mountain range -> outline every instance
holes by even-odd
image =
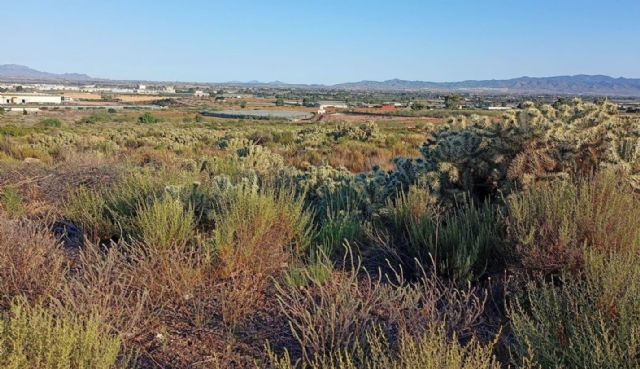
[[[7,64],[3,65],[0,65],[0,80],[9,81],[34,81],[53,82],[76,81],[89,81],[93,78],[85,74],[73,73],[56,74],[54,73],[44,72],[33,69],[26,66],[14,64]]]
[[[216,83],[215,85],[228,85],[250,87],[317,88],[347,90],[392,91],[430,91],[453,92],[469,92],[499,94],[557,94],[580,95],[625,96],[640,97],[640,79],[628,78],[615,78],[603,75],[574,75],[572,76],[537,77],[523,77],[500,80],[471,80],[455,82],[439,82],[413,81],[396,79],[384,81],[369,81],[351,82],[332,85],[318,85],[289,84],[278,81],[265,83],[260,81]],[[85,74],[73,73],[58,74],[39,71],[25,66],[13,64],[0,65],[0,80],[11,82],[90,82],[94,81],[109,82],[109,80],[94,78]]]

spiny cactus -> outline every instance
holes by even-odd
[[[396,171],[386,175],[386,186],[394,190],[405,189],[411,184],[423,183],[443,201],[464,193],[469,193],[476,197],[485,197],[499,191],[509,191],[516,187],[526,187],[539,180],[588,174],[601,167],[615,167],[628,174],[634,182],[639,182],[640,166],[638,159],[640,152],[640,126],[636,121],[619,117],[615,106],[606,102],[595,104],[575,100],[569,105],[561,105],[557,109],[547,104],[537,108],[531,103],[525,103],[522,110],[508,113],[499,121],[492,121],[484,117],[454,118],[435,132],[424,144],[421,150],[424,159],[395,159]]]

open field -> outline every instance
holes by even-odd
[[[640,115],[619,115],[617,107],[605,101],[591,103],[578,100],[556,105],[524,103],[522,109],[505,112],[442,110],[400,116],[372,114],[329,114],[319,121],[224,119],[200,115],[204,109],[237,110],[235,100],[183,99],[161,110],[76,111],[48,110],[32,114],[0,114],[0,366],[12,368],[196,368],[332,369],[513,368],[640,368]],[[313,108],[269,107],[267,99],[251,100],[257,110],[311,112]]]

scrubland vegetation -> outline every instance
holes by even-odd
[[[616,108],[606,102],[594,104],[577,100],[560,106],[525,104],[523,109],[498,116],[462,115],[427,124],[387,121],[376,123],[281,123],[198,118],[192,113],[102,113],[70,119],[62,115],[35,121],[30,117],[4,115],[0,120],[0,366],[8,368],[187,368],[344,369],[369,368],[639,368],[640,359],[640,118],[618,115]]]

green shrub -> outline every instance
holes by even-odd
[[[362,224],[362,220],[347,211],[342,211],[329,215],[322,221],[321,225],[316,233],[315,241],[313,246],[320,250],[312,250],[312,254],[319,251],[323,254],[332,257],[339,256],[338,253],[344,251],[343,247],[346,242],[350,244],[360,241],[363,235]]]
[[[587,261],[583,278],[565,276],[557,286],[551,282],[531,283],[527,289],[527,296],[516,301],[512,306],[510,316],[514,334],[518,343],[518,354],[522,356],[532,355],[534,360],[544,368],[579,368],[583,369],[596,368],[636,368],[640,366],[640,287],[640,261],[637,256],[615,255],[610,259],[593,253],[586,257]]]
[[[323,285],[332,277],[333,265],[329,259],[318,255],[312,262],[304,266],[290,269],[285,273],[285,280],[288,286],[299,287],[305,287],[314,284]]]
[[[160,122],[160,119],[157,118],[150,113],[148,111],[138,118],[138,122],[142,124],[154,124]]]
[[[59,128],[62,126],[62,122],[60,120],[53,118],[47,118],[42,120],[37,124],[40,126],[46,128]]]
[[[189,243],[194,234],[195,219],[192,209],[186,208],[179,199],[175,199],[170,196],[166,196],[160,199],[155,199],[150,203],[141,203],[136,210],[135,225],[140,240],[149,247],[162,251],[164,250],[175,249],[181,250]]]
[[[387,208],[383,210],[383,225],[388,231],[386,239],[391,239],[390,244],[378,243],[382,251],[399,259],[408,270],[414,270],[414,258],[426,266],[433,262],[438,273],[445,276],[458,283],[464,284],[483,274],[491,261],[494,266],[500,262],[498,258],[490,259],[500,247],[503,232],[498,212],[488,202],[478,207],[472,203],[464,203],[451,210],[446,210],[438,207],[427,190],[416,187],[412,187],[407,194],[400,194],[394,203],[390,202]],[[384,241],[385,236],[376,238]]]
[[[20,137],[25,136],[34,131],[34,129],[29,128],[20,126],[19,128],[18,126],[11,124],[0,127],[0,135],[7,136],[16,137]]]
[[[19,217],[25,214],[26,210],[25,206],[24,201],[21,195],[15,188],[11,187],[5,187],[2,191],[0,198],[0,204],[2,205],[2,209],[7,213],[9,217],[14,218]]]
[[[96,112],[98,113],[93,113],[87,117],[83,118],[80,122],[86,124],[91,124],[102,123],[107,122],[111,120],[111,118],[109,114],[105,112]]]
[[[30,368],[39,369],[62,368],[80,368],[113,369],[118,367],[118,357],[121,347],[120,339],[109,334],[108,329],[96,315],[86,318],[76,317],[68,313],[55,313],[40,306],[30,307],[23,302],[15,302],[12,307],[7,321],[0,325],[0,366],[4,368]]]
[[[215,229],[212,235],[216,252],[228,272],[244,269],[256,273],[269,273],[282,268],[292,256],[300,255],[308,248],[310,236],[310,214],[304,210],[303,201],[286,191],[259,190],[254,186],[240,185],[228,190],[217,202],[217,210],[212,213]]]
[[[119,236],[134,237],[138,235],[135,218],[138,210],[142,207],[150,205],[157,198],[161,198],[167,188],[166,184],[169,179],[159,173],[150,173],[145,172],[129,174],[108,187],[99,189],[90,189],[80,188],[70,194],[64,214],[73,222],[82,226],[88,236],[92,236],[94,241],[105,240]]]
[[[516,244],[516,251],[527,268],[547,272],[556,272],[560,270],[582,268],[585,250],[594,250],[603,254],[636,252],[640,246],[640,201],[623,175],[606,170],[591,178],[581,179],[574,183],[567,181],[557,181],[550,183],[541,183],[521,193],[515,194],[508,199],[508,231],[512,239]]]
[[[80,187],[72,192],[66,201],[65,216],[77,225],[81,227],[88,239],[95,241],[111,238],[117,231],[116,227],[108,215],[108,211],[105,197],[100,192],[82,187]]]

